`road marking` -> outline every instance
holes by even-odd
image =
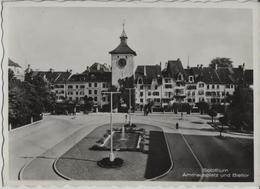
[[[204,171],[203,167],[201,163],[193,151],[191,147],[188,143],[186,139],[182,133],[180,133],[183,139],[190,151],[197,162],[201,170],[201,176],[199,180],[201,182],[202,182],[204,173]]]
[[[202,182],[204,173],[204,169],[201,163],[193,151],[191,147],[188,143],[186,139],[182,133],[181,133],[179,129],[178,132],[182,137],[185,143],[189,149],[195,159],[199,166],[201,170],[201,176],[199,180],[199,182]],[[170,122],[172,123],[167,122],[159,121],[151,119],[149,119],[155,122],[167,124],[165,125],[170,124],[172,125],[174,123]],[[143,121],[145,120],[141,118],[142,122]],[[164,130],[163,127],[162,129]],[[157,124],[156,126],[158,126]]]

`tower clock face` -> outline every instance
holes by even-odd
[[[120,58],[117,63],[117,64],[120,69],[123,69],[126,65],[126,59],[122,58]]]

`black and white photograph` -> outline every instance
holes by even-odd
[[[5,103],[8,104],[5,129],[7,133],[6,143],[8,156],[5,167],[8,172],[6,178],[10,183],[18,183],[38,181],[50,181],[70,183],[78,181],[140,181],[163,182],[219,182],[255,183],[255,158],[254,144],[255,140],[254,107],[255,74],[254,25],[254,8],[208,7],[140,6],[136,5],[128,6],[68,6],[64,4],[53,6],[39,3],[33,6],[5,6],[3,19],[4,59],[7,89]]]

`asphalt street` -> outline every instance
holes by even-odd
[[[223,138],[219,138],[219,132],[215,131],[211,126],[206,123],[211,119],[206,115],[202,116],[198,114],[185,115],[182,121],[179,116],[171,113],[154,113],[144,117],[142,113],[136,113],[132,116],[133,122],[157,126],[161,127],[165,133],[169,149],[174,166],[170,172],[158,180],[165,181],[253,181],[253,141],[252,136],[236,135],[225,133]],[[20,179],[33,180],[52,180],[63,179],[53,172],[52,166],[53,162],[59,157],[76,144],[89,133],[98,126],[109,123],[109,114],[105,113],[94,113],[87,115],[65,116],[46,116],[43,121],[37,124],[20,128],[10,131],[9,136],[9,170],[10,180],[16,181]],[[114,114],[113,117],[114,122],[123,123],[125,114]],[[176,130],[175,125],[178,121],[180,128]]]

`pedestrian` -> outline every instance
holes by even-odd
[[[183,119],[183,112],[181,112],[181,119]]]
[[[176,125],[176,129],[179,129],[179,123],[177,121]]]

